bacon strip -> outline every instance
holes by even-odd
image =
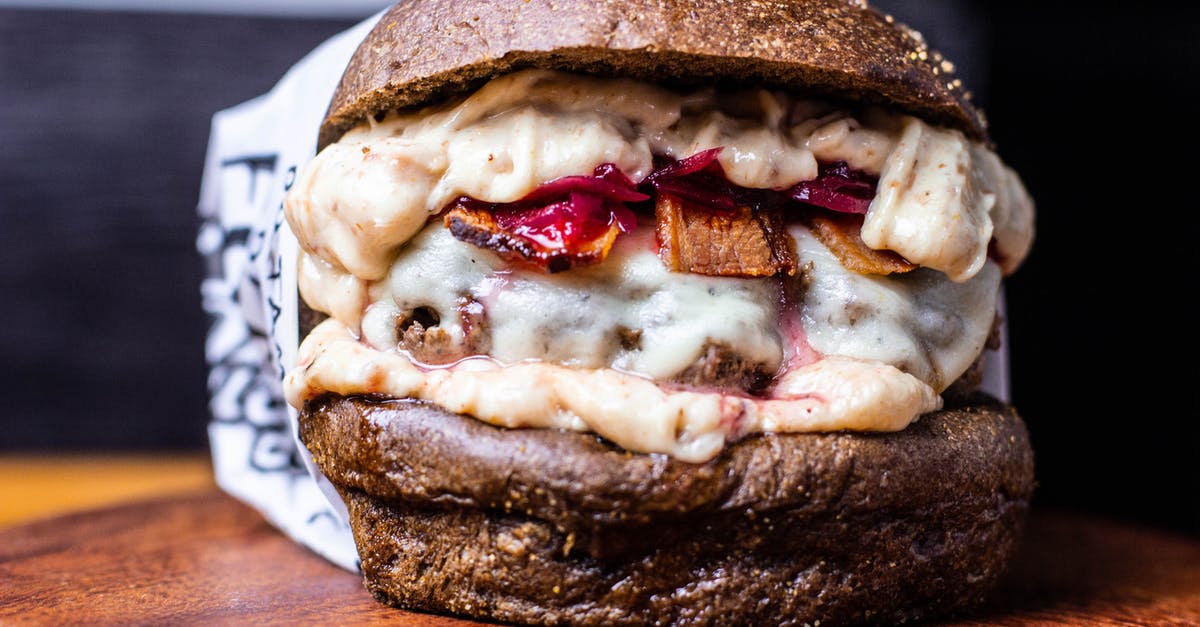
[[[455,238],[478,247],[491,250],[506,260],[530,264],[551,273],[555,273],[582,266],[598,263],[606,257],[618,234],[622,232],[620,224],[615,220],[595,237],[587,240],[580,239],[567,245],[552,246],[544,242],[503,229],[492,212],[481,207],[475,207],[460,202],[447,211],[442,221]]]
[[[906,260],[899,254],[889,250],[876,250],[867,246],[861,237],[862,215],[843,213],[830,213],[810,216],[808,220],[811,232],[823,244],[839,259],[844,267],[859,274],[884,275],[909,272],[918,266]]]
[[[782,213],[777,210],[755,210],[748,207],[739,207],[732,211],[716,211],[687,202],[660,190],[655,205],[660,257],[668,269],[678,272],[688,272],[712,276],[757,277],[773,276],[782,273],[794,275],[796,271],[793,242],[785,228]]]

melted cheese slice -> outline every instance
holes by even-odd
[[[432,225],[406,246],[390,271],[387,281],[380,284],[361,326],[365,343],[381,351],[397,348],[397,320],[420,306],[436,310],[442,328],[459,344],[466,342],[466,332],[456,311],[465,298],[482,305],[491,346],[488,354],[504,363],[537,360],[583,368],[614,368],[666,381],[698,360],[708,342],[736,347],[739,355],[774,372],[783,362],[785,347],[778,333],[779,284],[775,282],[671,273],[656,255],[653,226],[644,222],[635,232],[619,238],[604,263],[553,275],[511,267],[492,252],[459,242],[442,225]],[[630,331],[638,335],[636,342],[627,341]]]
[[[799,309],[808,344],[819,353],[840,355],[888,363],[916,377],[940,392],[962,375],[984,349],[993,322],[1001,280],[1000,271],[995,263],[987,262],[973,279],[962,282],[949,281],[945,274],[923,267],[902,275],[872,276],[846,271],[835,256],[802,227],[793,227],[790,232],[797,243],[797,259],[806,269],[807,288]]]

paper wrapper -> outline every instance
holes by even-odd
[[[261,512],[265,518],[290,537],[347,570],[360,570],[343,502],[298,439],[296,410],[284,401],[282,378],[294,362],[298,341],[296,266],[298,244],[283,218],[282,199],[299,171],[314,155],[318,129],[343,69],[380,14],[375,15],[320,45],[289,70],[269,93],[214,115],[198,208],[202,221],[197,246],[209,265],[202,286],[203,307],[213,320],[206,344],[212,416],[209,431],[216,481],[223,490]],[[983,388],[1005,401],[1009,398],[1007,354],[1003,348],[987,357]]]
[[[342,73],[357,46],[380,16],[375,15],[320,45],[290,69],[269,93],[214,115],[198,206],[202,223],[197,244],[208,265],[201,289],[203,306],[213,321],[206,343],[211,417],[209,432],[216,481],[220,488],[251,506],[290,537],[348,570],[358,570],[358,558],[341,500],[298,441],[296,411],[284,401],[282,378],[294,360],[298,344],[296,272],[297,241],[285,222],[281,201],[299,171],[315,154],[318,129]]]

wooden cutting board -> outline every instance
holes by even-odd
[[[397,623],[427,627],[477,624],[470,621],[405,612],[380,605],[365,591],[358,576],[339,569],[281,534],[252,509],[216,490],[212,489],[59,517],[0,530],[0,623],[87,624],[356,624]],[[992,604],[975,617],[951,625],[1175,625],[1200,624],[1200,539],[1059,513],[1034,512],[1021,554]]]

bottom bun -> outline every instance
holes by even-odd
[[[983,602],[1016,548],[1034,487],[1033,457],[1024,423],[1012,408],[989,399],[925,415],[904,431],[888,434],[780,434],[753,436],[727,446],[718,457],[699,465],[663,456],[629,453],[591,434],[547,430],[499,428],[419,402],[327,397],[308,403],[300,417],[300,437],[346,502],[367,588],[379,601],[404,608],[529,624],[615,625],[626,624],[889,624],[965,612]]]

